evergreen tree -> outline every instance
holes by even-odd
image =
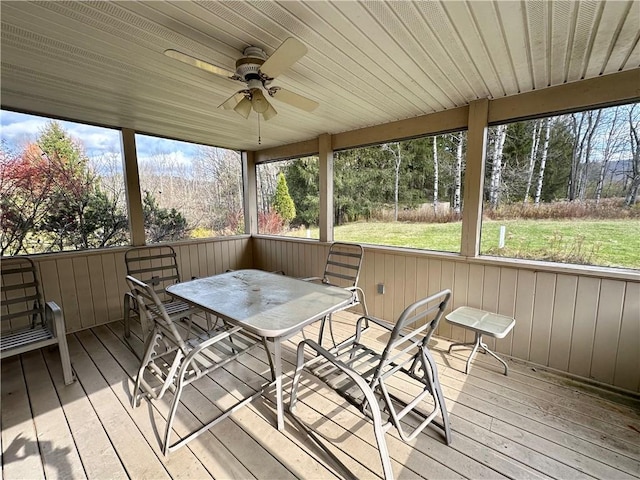
[[[285,167],[284,172],[289,193],[296,207],[296,216],[291,222],[292,225],[297,226],[304,225],[308,227],[312,225],[317,226],[319,222],[319,166],[317,157],[308,157],[294,160]]]
[[[296,217],[296,208],[294,202],[289,193],[287,182],[284,175],[281,171],[278,175],[277,185],[272,202],[273,209],[282,219],[287,224]]]
[[[163,241],[175,241],[186,237],[188,232],[187,223],[186,218],[174,208],[170,209],[160,207],[156,199],[149,191],[145,191],[143,201],[143,211],[145,231],[147,239],[150,243],[155,243]]]

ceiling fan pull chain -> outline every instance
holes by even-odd
[[[256,114],[258,121],[258,145],[262,144],[261,143],[260,123],[260,114],[258,113]]]

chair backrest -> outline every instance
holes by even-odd
[[[178,331],[174,323],[169,316],[164,305],[157,294],[154,288],[147,284],[128,274],[126,278],[129,286],[140,307],[140,315],[145,315],[149,325],[159,324],[165,333],[178,346],[187,354],[186,344]]]
[[[164,290],[168,286],[180,282],[180,276],[177,261],[176,253],[171,246],[161,246],[137,247],[128,250],[125,254],[125,262],[127,270],[127,274],[132,276],[144,283],[152,287],[156,294],[162,301],[166,301],[170,299]]]
[[[417,348],[427,346],[443,315],[451,296],[451,291],[446,289],[428,297],[420,300],[408,306],[400,316],[392,331],[388,342],[381,356],[379,365],[374,376],[374,381],[382,375],[388,375],[400,368],[404,368],[408,362],[415,362]]]
[[[356,287],[359,278],[363,256],[363,246],[356,244],[351,244],[335,242],[331,245],[328,253],[322,280],[325,283],[344,288]]]
[[[34,327],[45,322],[44,308],[34,263],[28,257],[16,257],[8,259],[3,259],[0,265],[1,269],[1,307],[2,331],[4,332],[26,327]]]

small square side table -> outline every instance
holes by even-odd
[[[474,342],[468,343],[454,343],[449,346],[448,353],[451,353],[452,347],[465,346],[473,346],[472,351],[466,363],[465,374],[469,371],[471,361],[480,347],[503,364],[505,369],[504,375],[507,375],[508,369],[507,363],[491,351],[482,340],[482,336],[485,335],[497,338],[504,338],[511,330],[515,324],[515,319],[510,317],[477,309],[470,307],[464,306],[458,308],[444,317],[450,323],[467,329],[475,332],[475,338]]]

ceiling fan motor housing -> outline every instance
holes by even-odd
[[[236,75],[241,79],[247,83],[252,80],[258,80],[262,81],[263,79],[259,71],[261,66],[265,61],[267,57],[265,52],[258,47],[248,46],[243,53],[244,57],[237,60],[236,63]]]

